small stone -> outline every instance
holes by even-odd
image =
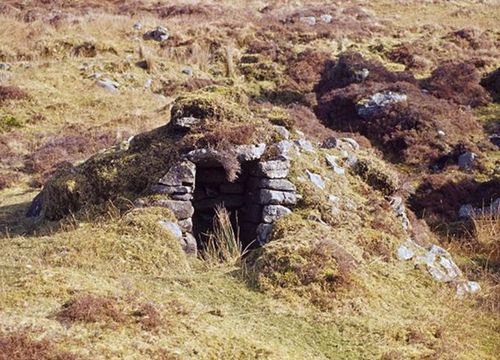
[[[338,165],[337,162],[337,157],[332,155],[326,155],[326,159],[328,164],[329,164],[336,174],[341,175],[345,175],[345,169]]]
[[[146,40],[152,40],[160,42],[167,41],[170,35],[167,29],[161,26],[158,26],[153,30],[146,32],[142,37]]]
[[[10,70],[11,68],[10,64],[6,63],[0,63],[0,70]]]
[[[140,22],[136,22],[135,24],[134,22],[133,29],[136,30],[141,30],[143,26],[142,25]]]
[[[480,287],[479,283],[478,283],[474,281],[462,281],[458,283],[457,282],[456,291],[457,298],[462,299],[467,294],[474,294],[480,291],[481,287]]]
[[[358,151],[360,148],[360,146],[357,141],[352,138],[341,138],[339,139],[338,140],[338,144],[339,148],[340,148],[347,151]]]
[[[288,130],[283,126],[274,126],[275,131],[284,139],[287,140],[289,139],[289,135],[290,135]]]
[[[319,188],[321,189],[325,189],[326,185],[326,184],[323,178],[319,175],[306,170],[306,172],[308,176],[310,181]]]
[[[329,23],[328,24],[332,22],[333,18],[331,15],[327,14],[322,14],[320,17],[321,21],[325,23]]]
[[[189,76],[193,76],[193,69],[189,67],[187,68],[185,68],[181,70],[182,73]]]
[[[264,206],[262,213],[263,221],[266,223],[270,223],[274,222],[287,215],[291,213],[292,211],[286,207],[279,205],[266,205],[268,206]]]
[[[302,150],[309,153],[315,153],[315,151],[314,147],[311,142],[305,139],[301,138],[301,139],[295,141],[295,144]]]
[[[489,136],[489,138],[490,142],[498,147],[500,147],[500,135],[496,134]]]
[[[446,135],[444,131],[440,130],[438,130],[437,133],[438,136],[441,137],[445,137],[445,135]]]
[[[261,189],[259,193],[259,199],[258,197],[259,204],[268,205],[266,204],[273,205],[293,205],[297,203],[297,197],[295,193],[291,192],[287,192],[279,191],[275,190]]]
[[[301,22],[310,26],[315,26],[317,21],[315,20],[317,19],[313,16],[302,16],[304,17],[300,17],[299,19]]]
[[[189,116],[191,117],[186,117],[176,118],[172,119],[171,123],[174,128],[180,130],[188,130],[201,123],[201,119],[194,117]]]
[[[338,143],[337,139],[334,137],[330,137],[326,139],[325,139],[321,145],[321,148],[329,149],[333,149],[337,147]]]
[[[193,228],[193,225],[192,218],[188,218],[183,220],[178,221],[178,224],[182,231],[185,232],[191,232]]]
[[[193,186],[195,182],[196,168],[195,164],[189,161],[184,161],[171,167],[168,171],[159,181],[160,184],[171,186]]]
[[[269,160],[271,161],[259,162],[257,168],[253,170],[253,175],[257,176],[261,176],[274,179],[277,178],[286,178],[289,172],[290,165],[290,161],[276,160]]]
[[[404,260],[406,261],[412,259],[414,256],[414,252],[410,249],[404,245],[402,245],[398,248],[397,255],[400,260]]]
[[[257,240],[257,245],[262,246],[269,242],[272,232],[273,227],[272,224],[261,223],[257,228],[257,232],[256,230],[257,237],[256,242]]]
[[[144,82],[144,87],[147,88],[151,88],[152,84],[153,84],[153,80],[151,79],[146,79],[145,84]]]
[[[168,231],[177,239],[181,239],[183,235],[183,233],[179,225],[170,221],[162,220],[158,222],[162,227]]]
[[[196,255],[197,253],[197,243],[195,238],[192,234],[188,233],[186,233],[182,239],[181,242],[181,246],[184,252],[189,255]]]
[[[117,93],[118,91],[119,84],[115,82],[108,79],[100,79],[96,81],[96,85],[111,93]]]
[[[476,160],[477,156],[475,153],[468,151],[459,156],[458,161],[458,165],[460,169],[465,170],[469,170],[473,168]]]

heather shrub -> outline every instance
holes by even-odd
[[[486,91],[480,84],[480,74],[473,65],[465,63],[446,62],[438,67],[432,72],[431,76],[423,81],[423,87],[438,98],[449,100],[457,104],[475,107],[486,105],[491,100]]]

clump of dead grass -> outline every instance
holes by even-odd
[[[157,329],[165,323],[165,322],[162,318],[161,314],[157,308],[156,304],[149,302],[140,305],[137,310],[135,310],[131,315],[137,318],[137,323],[139,323],[143,329],[149,331],[153,331]]]

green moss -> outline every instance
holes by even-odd
[[[15,117],[11,115],[6,115],[0,119],[0,132],[4,131],[8,131],[14,128],[19,128],[23,126],[23,123]]]

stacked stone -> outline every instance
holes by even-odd
[[[258,162],[251,172],[252,177],[248,180],[248,187],[250,191],[250,199],[248,209],[258,216],[254,217],[258,222],[256,233],[257,237],[256,242],[260,246],[268,242],[272,229],[272,223],[292,212],[287,206],[294,205],[297,203],[297,199],[296,188],[287,178],[290,168],[290,162],[287,160],[271,160]]]
[[[157,183],[151,187],[151,191],[155,196],[138,200],[136,205],[141,207],[148,206],[158,206],[170,209],[173,213],[178,221],[178,226],[182,232],[181,245],[186,253],[196,253],[196,241],[191,232],[193,227],[192,218],[194,212],[194,208],[192,202],[195,185],[196,171],[196,167],[194,163],[186,160],[171,167],[168,171]]]

